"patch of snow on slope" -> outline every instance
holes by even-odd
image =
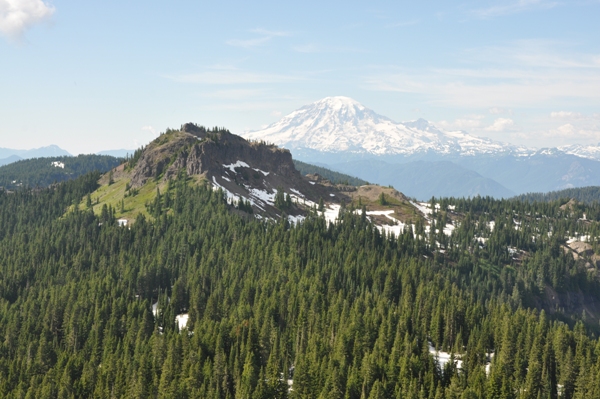
[[[253,168],[254,171],[255,169],[255,171],[263,173],[264,176],[268,176],[270,173],[271,172],[266,172],[262,170],[257,168]]]
[[[567,244],[569,244],[580,241],[581,242],[589,242],[590,238],[590,236],[588,235],[580,235],[582,236],[569,237],[567,241]]]
[[[338,217],[340,208],[340,205],[334,204],[327,204],[324,211],[322,213],[328,223],[335,223]]]
[[[440,367],[443,370],[445,366],[451,359],[451,354],[447,352],[441,351],[437,351],[429,342],[429,353],[435,357],[437,356],[437,360]],[[458,356],[455,355],[454,362],[459,371],[462,367],[462,361],[458,360]]]
[[[152,312],[155,318],[156,317],[158,316],[158,300],[156,303],[152,304]]]
[[[57,161],[55,161],[51,163],[51,167],[52,166],[64,169],[65,168],[65,164],[63,162]]]
[[[444,227],[443,231],[446,236],[451,236],[452,232],[455,230],[455,226],[453,224],[449,223]]]
[[[215,176],[212,177],[213,181],[213,190],[217,191],[219,188],[223,190],[227,197],[227,203],[232,205],[238,203],[243,197],[237,195],[232,193],[224,187],[218,183],[217,184]]]
[[[293,188],[291,188],[290,191],[296,194],[300,197],[305,197],[301,192]]]
[[[235,168],[240,167],[244,167],[249,168],[249,165],[246,163],[242,161],[238,160],[236,163],[227,165],[223,165],[223,167],[228,169],[232,171],[234,173],[236,173]]]
[[[424,203],[418,203],[411,201],[409,202],[420,211],[424,216],[431,215],[432,213],[432,211],[430,207],[428,206],[431,204],[427,203],[423,202]]]
[[[274,200],[277,193],[277,189],[274,189],[274,193],[268,193],[267,191],[261,190],[255,188],[251,188],[249,194],[251,198],[261,202],[264,204],[268,204],[269,205],[274,206]]]
[[[188,313],[184,313],[176,316],[176,321],[178,325],[179,330],[182,330],[187,327],[188,319],[189,319],[189,315]]]
[[[288,217],[288,221],[292,224],[297,224],[305,220],[305,217],[301,215],[295,216],[291,215],[289,216]]]

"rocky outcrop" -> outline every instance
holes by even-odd
[[[274,194],[277,190],[282,189],[289,195],[315,202],[325,199],[331,202],[338,202],[343,199],[333,185],[319,184],[305,178],[295,169],[290,151],[262,142],[250,142],[225,130],[211,131],[193,124],[187,124],[177,131],[168,131],[147,146],[138,160],[132,167],[130,186],[138,189],[151,179],[163,181],[176,178],[183,170],[189,175],[201,175],[216,187],[220,187],[227,191],[231,197],[254,199],[252,204],[258,204],[262,211],[272,214],[272,201],[261,201],[260,199]]]

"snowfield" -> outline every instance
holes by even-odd
[[[323,152],[339,152],[368,153],[376,155],[403,154],[413,154],[431,151],[442,154],[459,154],[465,156],[471,156],[479,154],[495,154],[508,152],[529,154],[525,148],[474,136],[462,131],[442,131],[428,121],[421,119],[412,122],[398,123],[367,108],[351,98],[339,96],[326,98],[303,107],[285,116],[280,120],[262,130],[242,133],[244,137],[250,140],[264,140],[286,148],[307,148]]]

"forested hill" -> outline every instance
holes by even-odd
[[[364,180],[345,174],[333,171],[329,169],[306,163],[302,162],[303,161],[294,160],[294,165],[297,170],[303,175],[312,174],[317,174],[335,184],[343,184],[355,186],[368,185],[366,184],[370,184]]]
[[[589,186],[591,187],[572,188],[544,193],[531,193],[519,195],[514,199],[531,202],[536,201],[550,201],[563,200],[567,201],[570,199],[574,199],[580,202],[586,203],[588,204],[600,202],[600,186]]]
[[[0,187],[7,189],[15,189],[21,187],[47,187],[54,183],[73,179],[93,171],[98,171],[103,173],[119,165],[120,159],[111,156],[99,155],[80,155],[74,157],[68,156],[36,158],[19,161],[0,167]]]
[[[294,227],[285,219],[267,222],[234,214],[223,192],[206,185],[194,185],[181,173],[158,198],[150,217],[141,216],[130,226],[118,226],[115,210],[107,206],[95,215],[83,199],[97,188],[97,174],[36,192],[0,193],[0,398],[149,398],[559,398],[595,398],[600,396],[600,344],[597,338],[599,289],[596,259],[600,205],[561,207],[561,203],[528,203],[477,198],[470,200],[439,200],[423,210],[431,216],[429,226],[417,219],[414,228],[394,237],[385,237],[360,210],[341,208],[339,222],[329,224],[315,212]],[[455,228],[446,232],[447,219],[455,220]]]

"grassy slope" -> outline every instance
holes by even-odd
[[[153,180],[141,187],[136,195],[125,196],[125,189],[126,185],[130,180],[129,176],[124,176],[114,179],[114,183],[110,185],[106,182],[99,187],[91,196],[93,205],[93,209],[96,214],[100,214],[103,205],[110,205],[115,209],[117,218],[124,218],[133,221],[139,214],[143,214],[148,217],[149,215],[146,209],[146,204],[154,200],[159,183]],[[85,208],[86,199],[84,198],[80,204],[80,208]],[[124,210],[120,209],[122,200],[124,204]],[[107,179],[103,178],[101,181]]]

